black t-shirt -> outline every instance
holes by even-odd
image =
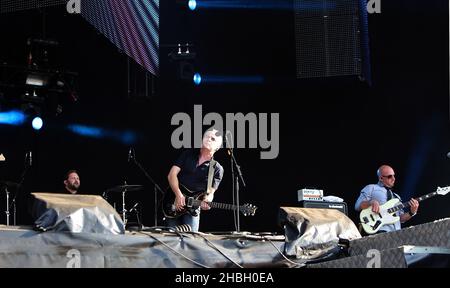
[[[197,167],[198,160],[200,155],[200,150],[196,149],[184,150],[179,157],[175,162],[174,165],[182,169],[178,175],[178,179],[180,183],[190,190],[194,192],[203,191],[207,191],[207,185],[210,161],[206,161]],[[216,161],[216,162],[212,184],[213,189],[217,189],[223,177],[224,170],[222,166]]]
[[[70,194],[75,195],[84,194],[82,193],[78,190],[77,193],[74,194],[72,193],[64,187],[62,190],[56,192],[56,193],[63,194]]]

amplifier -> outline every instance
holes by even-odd
[[[322,201],[323,195],[323,190],[313,189],[309,189],[306,188],[298,190],[298,201]]]
[[[317,201],[304,201],[300,202],[303,208],[312,208],[331,209],[336,209],[345,214],[346,215],[348,215],[347,208],[347,204],[344,202],[335,202]]]

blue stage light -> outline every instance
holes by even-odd
[[[111,139],[115,141],[121,142],[127,145],[131,145],[136,143],[138,136],[135,132],[127,130],[123,131],[117,130],[113,130],[99,127],[89,126],[84,125],[72,124],[67,127],[69,131],[73,132],[75,134],[86,137],[100,139]]]
[[[193,11],[196,9],[197,5],[197,1],[195,0],[189,0],[188,3],[189,9]]]
[[[0,124],[10,125],[14,125],[17,126],[22,124],[25,122],[25,118],[26,118],[23,112],[19,111],[11,111],[7,112],[0,112]]]
[[[200,82],[204,85],[213,84],[225,83],[232,84],[263,84],[265,81],[264,77],[260,75],[210,75],[206,74],[199,78],[198,82]],[[194,77],[194,82],[197,84],[195,76]]]
[[[39,131],[43,126],[43,122],[42,118],[38,117],[35,117],[32,121],[32,125],[33,129]]]
[[[74,133],[79,135],[88,137],[93,138],[99,138],[97,139],[105,138],[106,136],[104,129],[96,127],[87,126],[83,125],[70,125],[69,124],[68,129]]]
[[[196,85],[200,85],[202,81],[202,78],[200,74],[199,73],[195,73],[193,79],[193,80]]]

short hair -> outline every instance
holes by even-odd
[[[78,171],[73,169],[71,170],[69,170],[65,175],[65,176],[64,180],[68,180],[70,174],[75,173],[78,175],[79,175]]]

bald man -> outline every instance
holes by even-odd
[[[383,165],[377,170],[378,184],[370,184],[363,188],[359,197],[355,204],[355,210],[358,212],[371,206],[374,213],[379,213],[380,206],[384,204],[391,199],[397,198],[402,201],[399,195],[391,191],[395,183],[395,173],[392,167],[387,165]],[[410,206],[409,213],[399,209],[396,215],[400,217],[400,220],[393,224],[387,224],[380,228],[379,232],[389,232],[399,230],[401,229],[401,224],[411,219],[417,213],[419,206],[419,202],[412,198],[409,202]]]

